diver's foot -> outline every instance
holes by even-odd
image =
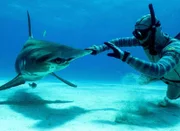
[[[162,107],[167,107],[170,103],[170,101],[166,96],[163,100],[158,103],[158,105]]]

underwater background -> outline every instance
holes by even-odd
[[[38,87],[34,89],[29,87],[28,83],[5,91],[0,91],[0,131],[179,131],[180,127],[180,100],[176,101],[166,108],[157,105],[164,97],[166,93],[167,84],[157,82],[141,85],[136,83],[138,72],[122,61],[106,56],[109,51],[94,56],[88,55],[71,62],[70,66],[56,73],[63,78],[78,85],[78,88],[72,88],[60,81],[50,75],[37,82]],[[17,56],[28,38],[27,9],[31,17],[32,31],[34,38],[38,39],[51,41],[82,49],[87,48],[95,44],[100,45],[107,41],[115,38],[132,36],[132,32],[137,19],[149,13],[148,4],[152,3],[157,17],[161,22],[163,31],[172,36],[174,36],[180,32],[180,0],[0,0],[0,86],[16,76],[14,65]],[[129,51],[135,57],[147,60],[147,58],[141,47],[120,48]]]
[[[28,10],[31,16],[32,28],[34,38],[52,41],[78,48],[84,49],[95,44],[100,46],[104,42],[115,38],[122,37],[132,36],[132,33],[136,20],[142,16],[149,13],[148,4],[152,2],[156,15],[161,22],[164,32],[166,32],[172,36],[175,36],[180,30],[180,6],[179,8],[180,0],[101,0],[1,0],[0,3],[1,6],[0,11],[0,42],[1,46],[0,50],[0,77],[3,79],[13,78],[16,74],[14,64],[16,57],[23,46],[23,45],[28,38],[28,31],[26,11]],[[69,67],[58,72],[59,75],[67,79],[74,80],[98,82],[99,81],[104,82],[115,83],[120,81],[121,77],[128,73],[138,73],[128,65],[116,59],[107,57],[106,54],[110,51],[106,51],[96,56],[89,55],[72,62]],[[147,60],[147,59],[141,47],[133,47],[129,48],[121,48],[124,50],[130,51],[133,56]],[[48,76],[42,80],[58,81],[50,76]],[[45,36],[42,35],[46,32]]]

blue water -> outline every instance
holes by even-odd
[[[169,108],[162,108],[157,105],[158,101],[163,99],[166,92],[166,85],[145,85],[145,87],[137,85],[125,85],[130,83],[119,84],[124,76],[129,73],[140,74],[127,64],[119,60],[105,56],[110,51],[106,51],[96,56],[89,55],[78,59],[72,62],[69,67],[56,73],[66,79],[80,86],[77,88],[70,88],[64,83],[59,84],[57,79],[51,76],[48,76],[38,83],[38,88],[32,90],[27,84],[20,88],[15,88],[0,92],[0,122],[2,131],[35,131],[39,130],[68,131],[86,131],[84,130],[105,131],[127,131],[134,130],[143,131],[147,130],[152,131],[156,130],[161,131],[177,131],[180,127],[180,108],[179,104],[170,106]],[[85,0],[0,0],[0,80],[11,80],[16,74],[14,64],[16,57],[22,48],[28,37],[27,19],[26,12],[28,10],[31,16],[32,28],[34,38],[56,42],[77,48],[83,49],[91,46],[95,44],[100,46],[104,42],[119,37],[124,37],[131,36],[134,29],[134,25],[137,19],[144,15],[149,13],[148,4],[151,3],[154,5],[155,12],[163,27],[163,31],[174,37],[180,30],[180,0]],[[132,47],[130,48],[120,48],[130,52],[135,57],[146,60],[147,59],[141,47]],[[48,32],[44,38],[43,35],[44,31]],[[86,83],[82,81],[91,81]],[[58,82],[52,84],[53,81]],[[104,82],[100,84],[96,83]]]
[[[38,39],[48,40],[83,49],[91,46],[94,44],[99,45],[106,41],[119,37],[132,36],[132,33],[136,20],[145,14],[149,13],[148,4],[153,3],[157,16],[160,20],[164,31],[173,36],[177,34],[180,30],[180,14],[179,16],[180,9],[179,4],[180,4],[179,0],[167,1],[169,0],[102,0],[28,0],[1,0],[0,3],[1,6],[0,11],[0,37],[1,41],[0,62],[0,78],[11,78],[16,75],[14,67],[14,63],[17,55],[28,37],[26,11],[29,10],[31,16],[32,22],[33,36]],[[123,75],[131,72],[138,73],[127,64],[115,59],[107,57],[105,52],[95,56],[86,56],[75,61],[67,68],[57,73],[64,77],[73,80],[84,80],[98,82],[96,81],[118,82]],[[143,51],[140,47],[136,48],[123,48],[121,49],[129,51],[135,56],[146,60],[146,57]],[[48,31],[46,37],[43,37],[44,30]],[[53,76],[48,78],[54,80]]]

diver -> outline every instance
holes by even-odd
[[[129,37],[117,38],[104,43],[103,45],[94,45],[86,49],[88,50],[92,50],[92,55],[96,55],[107,50],[111,49],[114,51],[111,53],[106,54],[111,57],[113,57],[119,59],[128,64],[133,68],[138,71],[145,76],[147,76],[150,78],[149,81],[156,79],[161,80],[165,83],[167,84],[167,88],[166,95],[163,100],[159,102],[159,105],[164,107],[171,103],[171,100],[175,100],[179,98],[180,98],[180,61],[179,63],[180,57],[180,40],[177,39],[180,38],[180,33],[174,38],[170,36],[162,31],[161,23],[160,22],[155,15],[154,10],[152,4],[149,4],[149,6],[150,14],[145,15],[138,19],[135,25],[135,29],[133,32],[133,36]],[[132,46],[142,46],[142,47],[150,62],[142,60],[138,58],[132,56],[129,52],[125,51],[123,51],[119,48],[117,47],[129,47]]]

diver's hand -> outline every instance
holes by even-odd
[[[90,47],[85,49],[86,50],[91,50],[93,52],[90,54],[94,55],[97,55],[99,52],[99,47],[95,45],[94,45]]]
[[[108,42],[104,42],[104,44],[108,46],[109,48],[113,50],[113,53],[108,53],[107,55],[111,57],[118,58],[116,59],[121,59],[122,61],[124,54],[124,52],[119,48],[112,43]]]

